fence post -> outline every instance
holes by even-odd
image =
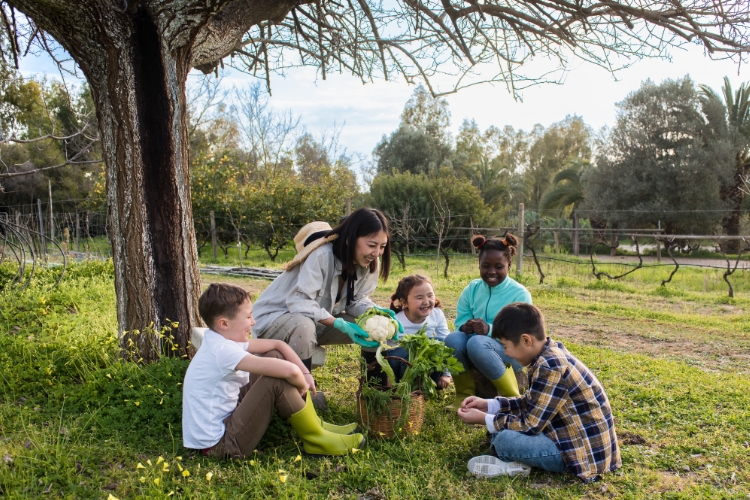
[[[516,270],[517,274],[521,274],[523,270],[523,260],[524,238],[525,227],[524,218],[524,204],[520,202],[518,213],[518,254]]]
[[[55,240],[54,218],[53,217],[52,196],[51,189],[51,180],[48,179],[48,183],[49,205],[49,209],[50,231],[50,239]]]
[[[661,241],[657,238],[656,237],[657,257],[657,262],[660,263],[661,261]],[[658,227],[659,231],[661,231],[661,227],[660,220],[658,222]]]
[[[346,216],[352,215],[351,214],[352,210],[351,209],[352,200],[351,198],[347,198],[346,201]]]
[[[46,249],[46,240],[45,233],[43,225],[43,218],[42,213],[41,200],[37,199],[38,216],[40,228],[41,240],[42,252],[44,256],[46,262],[47,247]]]
[[[213,209],[210,213],[210,226],[212,242],[213,258],[215,261],[217,258],[217,238],[215,222],[215,217]]]
[[[76,210],[75,217],[75,234],[76,252],[80,252],[79,228],[80,223],[79,220],[79,214]]]
[[[579,256],[580,251],[579,238],[579,220],[577,211],[574,208],[573,213],[573,252],[575,256]]]

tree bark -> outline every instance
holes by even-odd
[[[204,7],[204,17],[169,17],[142,4],[130,10],[121,10],[116,2],[36,2],[19,0],[13,3],[65,47],[82,69],[90,85],[96,107],[106,168],[107,190],[119,328],[121,347],[135,359],[147,362],[157,359],[162,351],[162,340],[157,332],[172,322],[180,323],[174,334],[176,350],[164,349],[163,354],[186,355],[190,328],[202,324],[196,307],[200,284],[190,198],[185,83],[190,66],[190,46],[183,34],[196,31],[208,18],[209,8]]]

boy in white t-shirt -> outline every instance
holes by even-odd
[[[250,329],[255,324],[249,295],[244,289],[230,284],[214,283],[199,298],[199,313],[208,326],[201,346],[188,367],[183,386],[183,442],[185,447],[202,450],[207,456],[241,458],[251,454],[267,429],[275,408],[290,424],[301,438],[305,452],[317,455],[342,455],[363,444],[365,438],[360,434],[349,434],[356,429],[356,424],[337,426],[323,422],[316,414],[307,390],[315,391],[315,384],[309,371],[295,353],[285,342],[267,339],[249,339]]]

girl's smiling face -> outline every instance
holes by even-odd
[[[408,294],[406,304],[403,305],[403,310],[407,318],[413,323],[418,324],[424,322],[426,318],[430,315],[435,306],[436,301],[433,287],[431,283],[425,281],[421,284],[412,287]]]
[[[388,235],[383,231],[370,235],[358,237],[356,241],[355,254],[355,263],[362,267],[369,267],[371,263],[383,254],[388,241]]]
[[[487,250],[480,253],[479,266],[480,276],[485,283],[490,287],[495,287],[504,281],[507,276],[510,263],[505,253],[498,250]]]

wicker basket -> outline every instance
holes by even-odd
[[[394,396],[387,408],[382,414],[374,416],[369,414],[362,393],[357,391],[357,407],[359,424],[363,429],[367,429],[369,434],[373,437],[382,439],[393,437],[396,433],[414,434],[421,431],[424,418],[424,397],[421,391],[412,392],[407,410],[409,415],[405,420],[401,420],[403,406],[400,398]]]
[[[357,402],[357,410],[360,427],[367,430],[372,437],[385,439],[392,437],[396,434],[415,434],[421,431],[424,418],[424,408],[425,402],[423,393],[419,390],[412,392],[407,408],[404,408],[401,398],[393,396],[387,407],[381,414],[371,415],[367,408],[366,402],[362,395],[362,390],[366,378],[360,378],[360,387],[356,394]],[[409,365],[409,362],[403,358],[386,356],[385,359],[396,359]],[[409,412],[407,418],[402,418],[402,413],[404,409]],[[391,389],[388,387],[382,387],[383,391]],[[375,362],[367,368],[374,368]]]

